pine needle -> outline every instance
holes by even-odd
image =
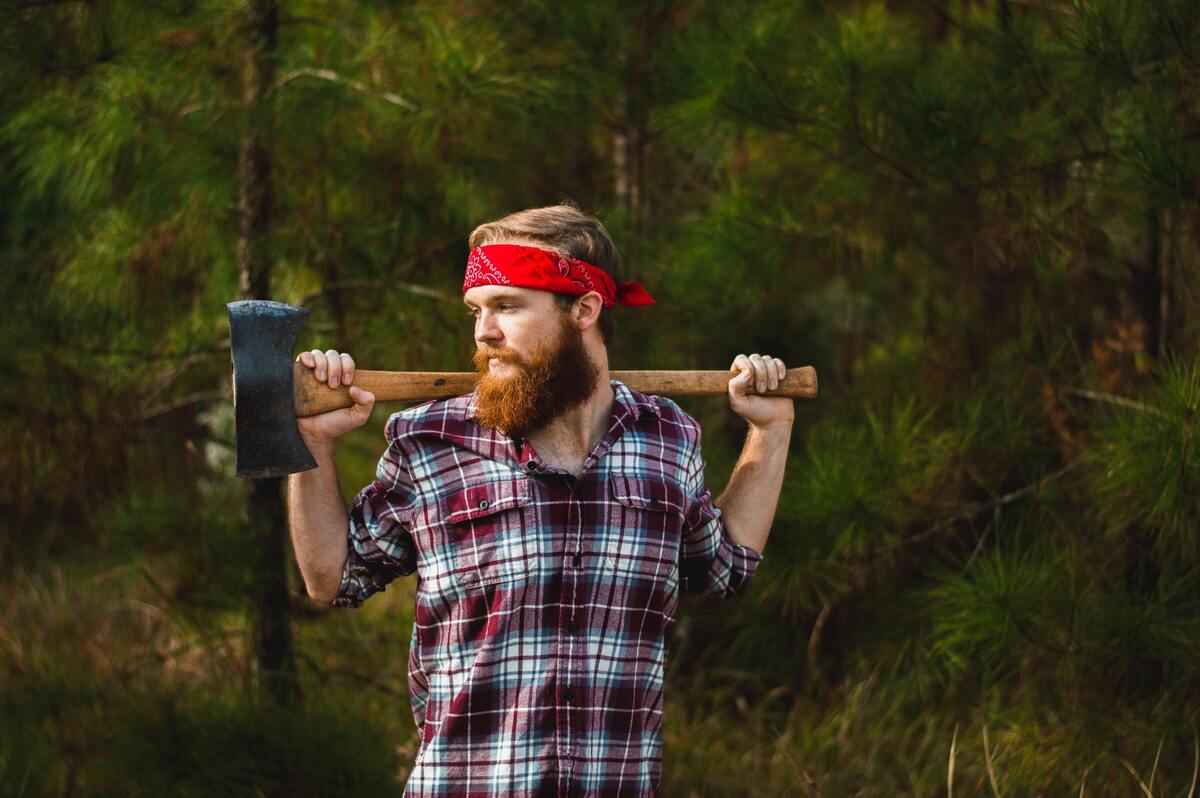
[[[989,780],[996,798],[1002,798],[995,772],[992,756],[990,749],[987,725],[985,724],[982,731],[985,759]]]
[[[1160,739],[1152,767],[1148,787],[1148,788],[1152,794],[1157,767],[1159,763],[1162,749],[1165,738],[1165,733]]]
[[[1122,758],[1121,761],[1122,763],[1135,779],[1143,792],[1148,798],[1153,798],[1153,795],[1148,786],[1143,781],[1133,766],[1126,759]]]
[[[1094,761],[1085,769],[1081,780],[1079,794],[1079,798],[1083,798],[1085,793],[1086,779],[1092,767],[1093,767],[1095,763]]]
[[[1188,798],[1194,798],[1197,781],[1197,776],[1200,775],[1200,737],[1198,737],[1194,728],[1194,765],[1193,774],[1188,794]]]
[[[1166,415],[1159,409],[1139,401],[1116,395],[1087,389],[1067,388],[1064,392],[1068,394],[1091,400],[1129,408],[1163,417]]]
[[[947,798],[953,798],[953,781],[955,765],[957,734],[960,725],[956,723],[953,733],[949,754],[947,780]]]

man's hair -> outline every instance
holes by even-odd
[[[468,245],[473,248],[515,238],[523,238],[540,242],[546,249],[585,261],[606,271],[618,285],[621,281],[621,256],[609,233],[598,219],[581,211],[576,205],[568,203],[524,210],[477,226],[469,236]],[[598,324],[605,345],[611,345],[613,333],[613,321],[608,308],[601,308]],[[555,293],[555,299],[561,311],[568,311],[578,298],[574,295]]]

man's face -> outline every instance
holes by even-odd
[[[472,287],[463,296],[475,321],[474,335],[477,346],[473,361],[481,375],[478,394],[478,421],[485,426],[496,427],[513,436],[522,437],[587,399],[594,390],[598,379],[598,369],[584,347],[581,331],[570,314],[559,309],[551,293],[532,289],[489,285]]]

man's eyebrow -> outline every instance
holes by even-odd
[[[519,301],[521,297],[517,294],[509,292],[501,292],[490,295],[484,302],[484,304],[492,303],[502,301]],[[468,299],[464,295],[463,302],[469,306],[475,306],[475,303]]]

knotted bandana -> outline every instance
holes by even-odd
[[[463,292],[477,285],[501,285],[530,288],[571,295],[582,295],[592,291],[599,293],[606,309],[618,304],[629,306],[650,305],[656,302],[638,282],[624,282],[618,285],[606,271],[576,258],[531,246],[511,244],[493,244],[477,247],[469,254],[463,286]]]

